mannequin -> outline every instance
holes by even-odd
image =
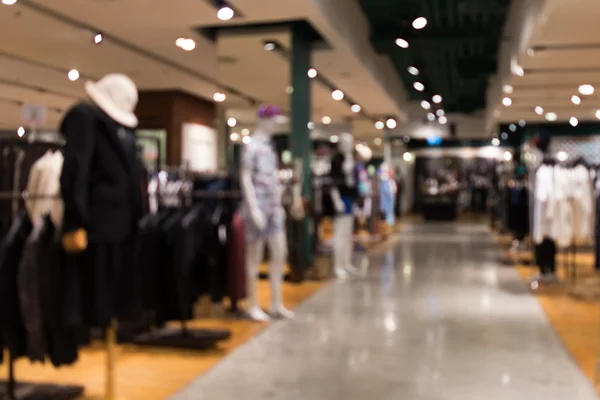
[[[137,87],[127,76],[119,74],[109,74],[97,82],[86,82],[85,89],[92,102],[81,102],[76,104],[66,113],[59,130],[67,138],[60,181],[61,192],[64,203],[63,232],[62,243],[67,252],[81,254],[72,257],[68,265],[78,271],[73,273],[79,275],[78,292],[72,296],[81,296],[84,307],[77,323],[104,328],[108,327],[113,320],[130,312],[133,283],[128,281],[132,260],[132,237],[142,213],[141,192],[139,188],[136,143],[132,129],[139,123],[134,113],[138,98]]]
[[[285,226],[285,213],[282,203],[282,195],[278,174],[278,158],[271,139],[279,124],[284,123],[288,120],[281,115],[279,108],[270,106],[262,106],[258,112],[258,121],[256,130],[252,136],[251,142],[244,147],[241,166],[241,184],[243,192],[243,201],[241,212],[246,230],[247,252],[246,262],[248,306],[247,313],[250,318],[257,321],[267,321],[271,318],[258,306],[257,283],[259,265],[263,258],[265,241],[269,246],[269,253],[271,257],[270,276],[272,296],[271,316],[277,318],[293,318],[293,313],[284,307],[282,297],[283,270],[287,255],[287,242]]]
[[[357,182],[355,173],[354,150],[354,139],[352,135],[348,133],[343,133],[339,135],[338,152],[334,157],[332,161],[331,173],[332,177],[332,186],[330,193],[336,213],[334,220],[334,238],[333,242],[334,262],[334,275],[338,278],[342,279],[358,270],[352,265],[353,249],[354,215],[353,216],[354,203],[358,197]]]

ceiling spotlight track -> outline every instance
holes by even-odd
[[[0,102],[2,102],[12,104],[18,107],[24,106],[25,102],[17,99],[15,99],[4,97],[0,97]],[[47,107],[48,110],[61,115],[64,110],[58,107],[52,107],[51,106]]]
[[[32,0],[20,0],[18,4],[22,6],[65,24],[88,32],[102,32],[103,42],[108,41],[133,53],[151,60],[196,79],[217,86],[222,90],[229,92],[253,105],[263,104],[262,100],[222,84],[212,77],[180,64],[170,59],[140,47],[102,30],[97,27],[91,26],[87,24],[63,14],[55,11]]]
[[[50,89],[45,88],[40,86],[23,83],[22,82],[7,80],[9,79],[0,78],[0,83],[9,86],[16,87],[28,90],[37,91],[35,92],[41,93],[50,94],[57,97],[61,97],[66,99],[77,100],[83,99],[74,95]]]
[[[60,67],[30,59],[17,55],[1,51],[0,54],[0,58],[3,57],[8,59],[26,64],[43,69],[49,70],[55,72],[65,75],[72,71],[72,68],[68,68]],[[79,74],[77,78],[81,77],[90,80],[98,80],[99,78],[89,75],[82,73],[78,70]]]

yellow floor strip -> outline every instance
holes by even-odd
[[[542,286],[534,292],[535,296],[564,345],[589,380],[594,384],[596,363],[600,352],[600,301],[577,299],[570,295],[575,286],[564,283],[559,285]],[[578,280],[580,284],[595,277],[593,253],[587,252],[576,255],[576,262],[578,273]],[[512,253],[507,253],[516,266],[518,272],[524,281],[528,282],[538,272],[537,268],[523,264],[523,260],[531,258],[528,251],[526,254]],[[564,265],[566,260],[564,254],[558,254],[557,259],[557,273],[561,282],[568,282]],[[505,236],[497,236],[498,240],[506,249],[512,241]]]

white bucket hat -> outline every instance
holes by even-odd
[[[121,74],[108,74],[97,82],[87,81],[85,84],[85,89],[90,98],[107,114],[114,120],[124,126],[130,128],[135,128],[138,124],[138,118],[133,114],[138,102],[138,92],[135,84],[128,76]]]

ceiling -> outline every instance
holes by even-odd
[[[494,107],[491,114],[493,122],[516,122],[520,120],[528,122],[547,122],[546,113],[551,112],[557,114],[557,122],[566,122],[574,117],[579,121],[597,121],[595,114],[600,108],[600,41],[598,40],[600,15],[600,8],[595,0],[545,0],[533,19],[531,31],[524,44],[514,56],[512,64],[522,66],[525,75],[521,76],[510,72],[500,83],[497,94],[491,103]],[[595,86],[595,94],[586,96],[578,93],[579,85],[588,84]],[[508,107],[501,104],[504,97],[510,98],[513,103]],[[575,95],[581,99],[580,105],[574,104],[571,99]],[[539,106],[545,111],[539,116],[534,109]]]
[[[389,57],[402,80],[411,100],[430,100],[435,93],[443,97],[442,107],[449,113],[469,114],[485,108],[486,102],[486,91],[490,77],[496,72],[498,51],[509,6],[510,0],[360,0],[361,5],[371,24],[372,30],[371,40],[376,49]],[[414,29],[412,23],[418,16],[427,18],[427,26],[421,30]],[[398,37],[409,42],[409,48],[401,48],[394,43]],[[426,86],[423,92],[416,91],[412,86],[417,80]],[[419,69],[419,76],[411,75],[408,70],[411,65]]]
[[[218,21],[214,7],[209,2],[197,0],[172,0],[147,6],[147,0],[19,0],[15,6],[0,5],[0,35],[4,38],[0,52],[0,129],[15,129],[21,124],[21,104],[40,104],[48,107],[47,123],[40,129],[55,130],[64,110],[77,100],[85,97],[83,86],[85,79],[98,79],[107,73],[121,72],[131,76],[141,90],[178,89],[211,100],[214,93],[232,88],[261,102],[273,103],[289,110],[289,96],[286,91],[290,81],[289,64],[285,59],[264,50],[263,42],[270,38],[289,45],[289,33],[267,33],[238,36],[224,35],[214,43],[198,33],[198,27],[300,19],[309,21],[329,44],[329,49],[314,51],[313,66],[338,88],[360,104],[372,116],[394,115],[402,119],[404,112],[404,95],[397,76],[388,75],[385,61],[379,59],[368,41],[368,34],[362,34],[358,27],[368,25],[358,5],[349,5],[338,15],[330,12],[338,0],[278,2],[262,0],[234,0],[230,2],[244,15],[229,22]],[[330,89],[315,82],[313,86],[313,119],[318,120],[329,115],[334,121],[353,116],[347,103],[333,101]],[[242,98],[229,94],[224,104],[229,113],[248,123],[254,107]],[[368,138],[380,135],[370,120],[356,121],[354,129],[358,136]],[[192,51],[186,52],[175,46],[176,38],[193,38],[197,47]],[[77,69],[82,77],[73,83],[67,78],[67,71]],[[93,37],[98,32],[104,33],[104,41],[98,45],[93,44]],[[355,27],[353,36],[344,33],[348,25]],[[367,63],[361,61],[366,55],[371,54]]]

